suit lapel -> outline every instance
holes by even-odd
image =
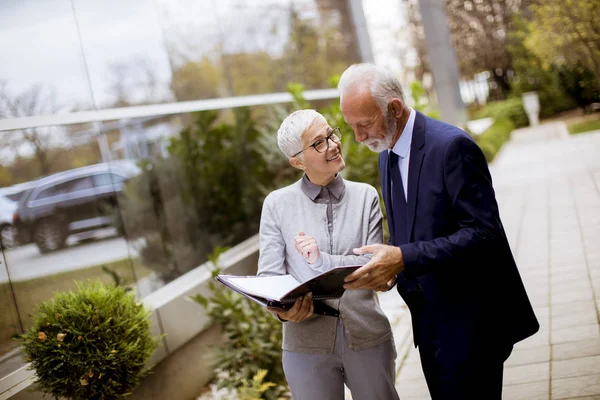
[[[379,158],[379,166],[380,170],[381,184],[383,196],[386,212],[386,218],[388,222],[388,227],[393,244],[394,233],[393,222],[391,199],[391,196],[389,184],[388,170],[387,166],[388,160],[389,155],[387,150],[385,150],[380,153]]]
[[[419,181],[422,164],[425,153],[424,149],[425,139],[425,128],[426,120],[423,114],[417,112],[416,115],[413,130],[413,135],[411,145],[408,179],[407,218],[408,216],[407,235],[410,243],[413,239],[413,231],[416,209]]]

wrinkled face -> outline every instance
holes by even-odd
[[[304,157],[303,162],[307,174],[312,181],[312,176],[320,178],[334,175],[340,172],[345,168],[345,164],[341,150],[341,142],[330,139],[328,142],[329,147],[324,152],[320,153],[311,145],[320,140],[324,140],[333,130],[324,118],[318,116],[304,133],[302,137],[304,151],[303,152]]]
[[[381,111],[368,90],[357,88],[344,94],[341,105],[341,109],[345,120],[352,128],[355,134],[356,141],[367,145],[373,152],[380,152],[390,147],[392,142],[396,126],[395,121],[389,119]]]

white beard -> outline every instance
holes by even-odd
[[[366,141],[362,142],[372,151],[378,153],[383,151],[384,150],[388,149],[391,141],[390,140],[386,138],[387,139],[373,139]]]
[[[389,121],[386,123],[387,135],[384,139],[373,139],[367,140],[363,142],[371,151],[378,153],[390,148],[392,143],[394,134],[396,129],[396,121]]]

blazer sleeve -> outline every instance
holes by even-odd
[[[449,142],[444,153],[443,162],[443,176],[453,214],[458,222],[458,229],[453,234],[428,241],[421,241],[400,245],[405,267],[405,272],[408,277],[414,277],[438,271],[449,265],[471,266],[480,264],[483,259],[494,253],[503,242],[503,230],[499,217],[498,208],[487,163],[481,149],[469,138],[461,135],[456,137]]]
[[[263,206],[261,216],[259,232],[260,251],[259,255],[257,275],[262,276],[267,276],[282,275],[286,274],[285,257],[286,246],[280,226],[278,217],[274,209],[273,204],[274,200],[271,195],[266,197]]]
[[[364,207],[364,212],[369,212],[369,223],[366,241],[363,245],[382,243],[383,239],[382,214],[379,202],[379,198],[376,189],[372,188],[370,205]],[[324,272],[338,266],[351,265],[364,265],[370,260],[371,255],[333,255],[320,250],[321,257],[313,264],[306,264],[312,269],[319,272]]]

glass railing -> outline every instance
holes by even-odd
[[[217,247],[231,247],[257,233],[262,203],[269,192],[298,178],[298,172],[291,168],[277,146],[276,129],[292,107],[289,93],[237,98],[219,99],[194,103],[202,111],[175,113],[176,108],[188,109],[191,103],[176,103],[157,106],[146,106],[8,120],[0,120],[0,131],[9,125],[20,129],[4,130],[2,134],[20,137],[24,147],[23,131],[40,135],[41,140],[50,134],[54,143],[43,156],[16,156],[6,171],[19,177],[20,183],[0,188],[0,204],[5,226],[0,273],[0,354],[5,359],[0,364],[0,378],[13,371],[19,341],[12,339],[32,324],[31,314],[37,304],[50,298],[54,292],[75,289],[77,281],[98,280],[134,286],[140,298],[202,264]],[[336,98],[336,90],[306,91],[306,97],[322,104]],[[63,124],[38,126],[48,120],[54,120]],[[158,110],[166,114],[145,115]],[[122,118],[110,117],[113,111]]]
[[[268,191],[296,177],[274,142],[274,134],[292,99],[286,86],[294,81],[304,84],[306,99],[324,102],[337,96],[336,90],[318,90],[331,86],[330,79],[360,58],[351,11],[346,3],[309,0],[224,1],[216,4],[207,0],[122,0],[101,4],[77,0],[22,1],[0,3],[0,55],[0,234],[2,249],[0,272],[0,381],[15,368],[17,340],[12,339],[30,325],[33,308],[59,290],[73,289],[76,281],[95,279],[135,286],[141,297],[204,262],[215,247],[230,247],[257,233],[261,202]]]

